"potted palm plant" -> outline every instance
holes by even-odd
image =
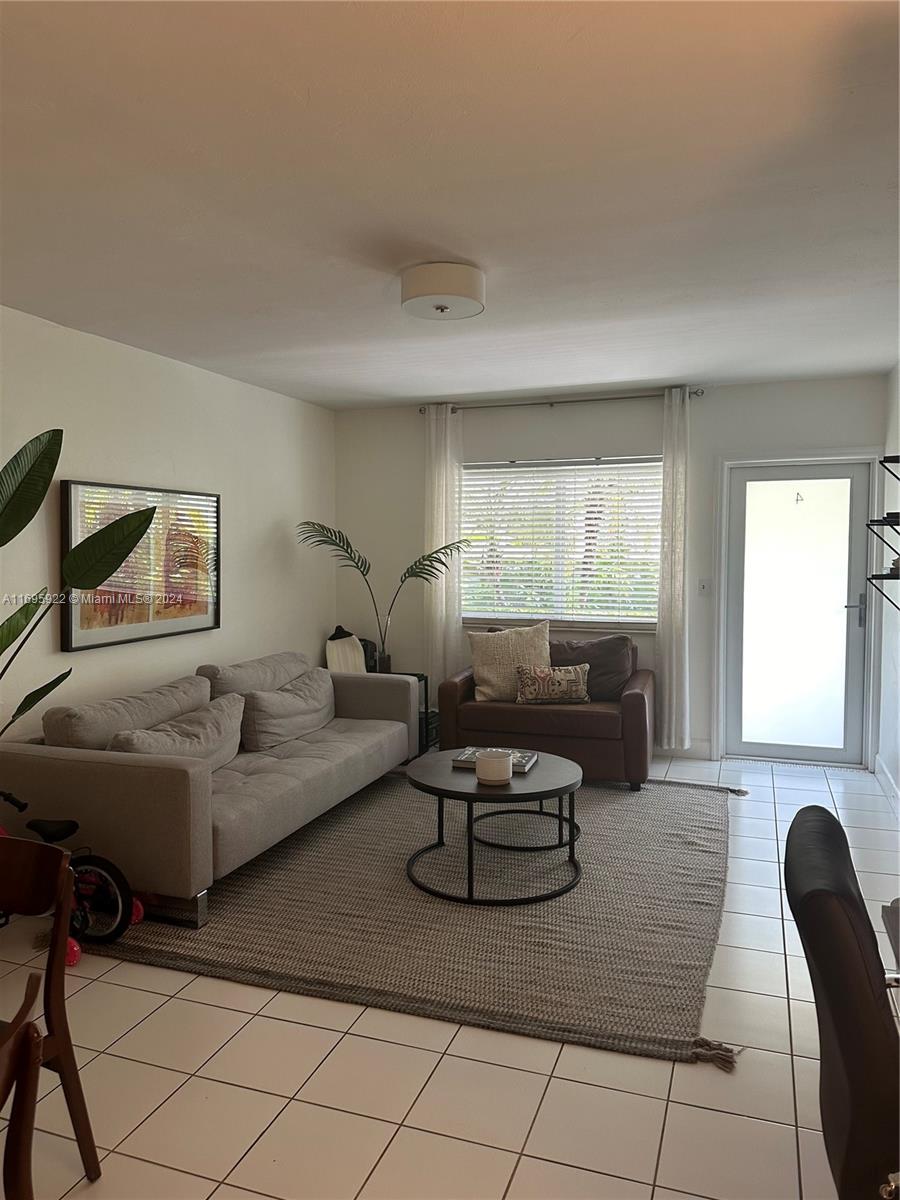
[[[379,656],[379,671],[391,670],[390,657],[387,652],[387,642],[393,610],[401,590],[408,580],[417,579],[430,584],[450,568],[454,558],[470,544],[469,539],[460,539],[425,553],[411,563],[401,574],[399,582],[383,618],[368,578],[371,565],[369,560],[354,547],[344,532],[313,521],[303,521],[297,527],[298,541],[302,544],[325,547],[339,562],[341,567],[350,567],[360,574],[372,601],[378,634]]]

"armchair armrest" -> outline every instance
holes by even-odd
[[[475,688],[473,671],[471,667],[452,675],[438,686],[438,702],[440,726],[440,748],[444,750],[457,748],[459,744],[457,711],[460,704],[474,699]]]
[[[358,719],[391,720],[407,725],[409,758],[417,758],[419,751],[419,683],[415,676],[375,673],[360,674],[331,672],[334,688],[336,717]]]
[[[3,822],[18,836],[29,836],[24,823],[33,818],[71,818],[79,821],[82,842],[119,865],[134,890],[190,899],[204,891],[213,881],[212,851],[211,774],[208,762],[198,759],[6,742],[0,744],[0,776],[4,788],[29,804],[26,814],[4,814]]]
[[[648,779],[654,741],[655,678],[651,670],[639,669],[632,674],[621,695],[622,727],[626,779],[635,789]]]

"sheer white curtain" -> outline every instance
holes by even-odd
[[[658,624],[656,638],[657,706],[657,743],[666,749],[687,749],[690,745],[687,564],[687,512],[689,433],[689,387],[666,389],[664,407],[661,551]]]
[[[425,550],[429,551],[459,538],[462,459],[462,413],[451,409],[451,405],[428,405],[425,411],[426,435],[425,467],[426,471]],[[440,682],[463,667],[467,661],[461,617],[460,574],[459,558],[455,556],[450,569],[425,587],[425,667],[433,697]]]

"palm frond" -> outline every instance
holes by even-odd
[[[342,566],[353,567],[365,577],[370,573],[370,562],[365,556],[355,549],[346,534],[342,531],[314,521],[304,521],[297,526],[298,542],[302,544],[326,547]]]
[[[439,578],[441,574],[450,568],[454,556],[460,553],[470,545],[470,539],[461,539],[442,546],[419,557],[406,568],[402,574],[400,580],[401,585],[408,579],[420,579],[430,582]]]

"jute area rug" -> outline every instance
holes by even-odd
[[[533,1036],[679,1061],[710,1060],[730,1070],[734,1052],[699,1036],[704,997],[723,906],[728,842],[727,790],[653,781],[636,794],[619,785],[586,786],[577,794],[581,884],[558,899],[519,907],[472,907],[431,897],[410,884],[404,867],[411,853],[435,839],[435,800],[414,790],[403,777],[388,775],[216,884],[209,894],[209,924],[196,931],[147,921],[104,950],[118,958],[316,996]],[[477,885],[485,895],[543,892],[565,881],[568,869],[563,852],[519,853],[476,847]],[[446,801],[447,850],[418,861],[420,873],[441,888],[462,888],[465,858],[464,805]],[[556,823],[513,817],[481,822],[481,835],[500,840],[546,838]]]

